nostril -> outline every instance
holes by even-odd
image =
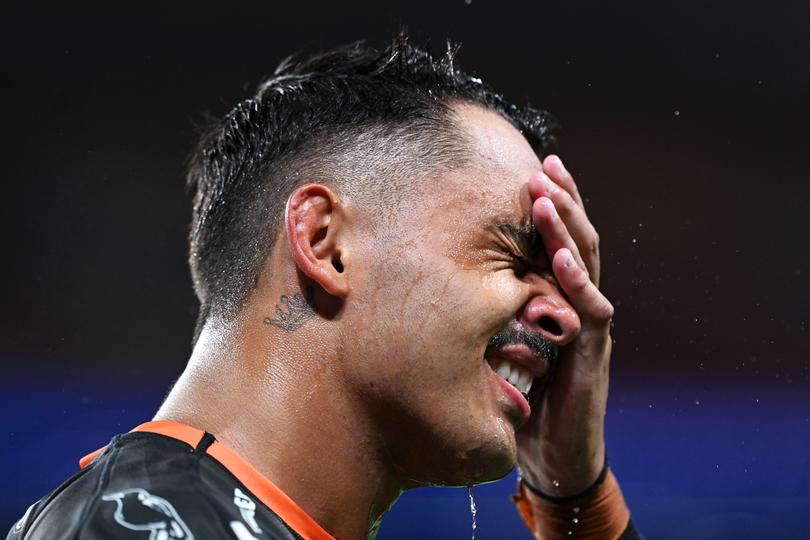
[[[547,331],[555,336],[560,336],[564,333],[561,328],[554,319],[548,316],[544,316],[539,319],[538,324],[541,328]]]

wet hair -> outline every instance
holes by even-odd
[[[195,340],[208,317],[234,318],[254,286],[278,232],[288,197],[301,183],[321,182],[354,199],[370,201],[369,207],[384,208],[407,199],[406,191],[417,178],[427,178],[441,171],[462,166],[470,157],[463,133],[454,123],[453,104],[472,103],[496,112],[514,124],[541,158],[553,147],[556,122],[547,112],[510,103],[476,77],[466,73],[454,65],[459,47],[448,42],[446,52],[434,57],[428,50],[412,45],[403,31],[382,51],[361,41],[312,56],[285,59],[270,78],[261,83],[255,95],[237,104],[229,113],[206,129],[190,159],[187,181],[193,196],[193,213],[189,236],[189,261],[195,292],[201,304]]]

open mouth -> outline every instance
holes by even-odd
[[[487,359],[493,371],[517,389],[528,401],[528,395],[534,381],[534,375],[525,368],[512,363],[508,360],[504,359]]]
[[[533,386],[537,385],[548,373],[557,352],[556,348],[550,349],[548,356],[544,354],[539,354],[526,345],[511,343],[496,348],[490,346],[485,353],[485,359],[491,368],[502,381],[502,386],[506,389],[515,389],[523,398],[528,406],[530,399],[529,395]],[[523,404],[517,403],[522,408]],[[514,394],[513,398],[519,398]]]

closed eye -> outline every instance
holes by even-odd
[[[532,266],[531,261],[527,258],[523,256],[513,253],[508,253],[508,254],[514,265],[514,272],[517,277],[523,277],[530,271]]]
[[[492,248],[497,254],[497,260],[507,260],[517,278],[522,278],[531,272],[544,276],[549,274],[550,264],[544,256],[544,246],[537,230],[532,223],[531,218],[520,223],[502,222],[489,228],[493,232],[494,242]]]

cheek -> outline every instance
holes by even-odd
[[[384,385],[389,378],[392,386],[407,384],[424,389],[446,378],[445,374],[469,362],[471,356],[479,354],[486,346],[490,333],[484,318],[487,312],[485,305],[480,303],[482,287],[481,279],[469,272],[461,272],[447,259],[430,260],[414,251],[397,258],[395,265],[374,270],[370,273],[368,283],[380,284],[369,288],[350,308],[348,315],[355,322],[353,326],[357,331],[347,338],[350,347],[357,347],[356,351]]]
[[[519,283],[504,276],[487,275],[477,270],[460,269],[453,261],[443,258],[431,265],[430,270],[414,270],[415,279],[406,282],[397,312],[391,315],[403,335],[411,345],[429,355],[431,351],[457,352],[474,350],[480,348],[482,352],[493,333],[497,332],[514,315],[516,308],[510,298],[516,298],[520,290]]]
[[[364,274],[353,301],[348,303],[346,316],[352,322],[350,335],[344,336],[347,347],[358,362],[352,367],[370,388],[372,378],[376,392],[398,389],[417,393],[446,391],[448,379],[468,379],[480,375],[480,362],[489,339],[515,315],[521,284],[510,271],[483,272],[480,268],[462,264],[443,254],[428,241],[429,237],[417,237],[408,241],[388,242],[385,246],[367,245],[366,260],[375,261]],[[385,254],[384,261],[379,258],[380,252]]]
[[[481,473],[492,479],[507,473],[513,462],[514,438],[510,426],[502,414],[491,381],[490,370],[483,357],[488,340],[514,316],[514,302],[507,299],[517,294],[519,287],[505,276],[489,276],[477,270],[460,269],[456,263],[444,257],[430,257],[413,252],[397,257],[395,266],[369,270],[369,282],[383,285],[368,289],[348,307],[347,315],[352,332],[344,337],[348,347],[347,376],[383,437],[394,461],[403,469],[440,483],[457,481],[446,471],[454,471],[462,481]],[[497,472],[488,469],[498,463]]]
[[[514,317],[521,304],[525,286],[521,281],[517,279],[511,270],[501,270],[484,275],[481,280],[483,293],[490,305],[493,312],[497,314],[504,322]]]

